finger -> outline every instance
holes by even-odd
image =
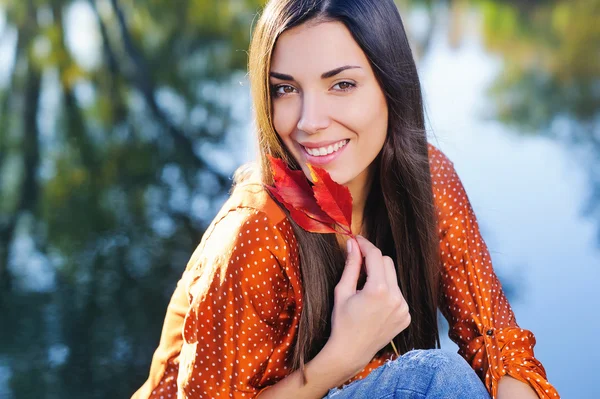
[[[341,277],[336,287],[336,290],[339,295],[346,297],[350,296],[356,293],[356,288],[360,273],[362,261],[362,255],[358,244],[355,239],[349,238],[346,245],[349,246],[350,250],[347,256],[345,266]]]
[[[381,251],[368,240],[361,236],[357,236],[357,241],[361,251],[365,258],[365,263],[367,275],[367,279],[364,286],[371,285],[386,284],[384,271],[382,265],[383,263]]]
[[[385,279],[389,288],[391,292],[400,292],[396,268],[393,260],[387,256],[383,257]]]

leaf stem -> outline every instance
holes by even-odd
[[[391,344],[394,351],[397,357],[398,356],[399,358],[399,354],[393,341],[390,341]]]

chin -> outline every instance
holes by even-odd
[[[330,169],[326,167],[322,169],[324,169],[328,172],[332,179],[332,180],[341,185],[347,186],[350,182],[352,179],[348,178],[347,174],[342,174],[337,171],[337,167],[332,170],[328,170]],[[312,178],[309,171],[308,167],[304,164],[302,168],[303,171],[308,180],[312,182]]]
[[[335,170],[330,172],[330,177],[331,175],[332,180],[341,185],[347,186],[351,180],[346,175],[338,173]]]

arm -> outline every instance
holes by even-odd
[[[481,236],[476,218],[463,186],[451,162],[438,150],[430,146],[430,161],[434,195],[438,216],[442,270],[441,282],[443,295],[441,309],[450,326],[449,337],[459,345],[459,353],[468,361],[484,382],[488,390],[494,398],[510,397],[526,398],[527,385],[542,398],[558,398],[558,392],[548,383],[544,368],[534,355],[535,337],[531,332],[520,328],[494,271],[486,244]]]
[[[392,259],[382,255],[381,251],[365,238],[359,236],[352,240],[348,240],[348,253],[342,275],[334,290],[334,306],[332,312],[332,329],[328,341],[314,359],[307,363],[307,374],[305,382],[300,371],[295,372],[266,391],[262,398],[288,398],[313,399],[321,398],[332,388],[340,385],[365,368],[377,351],[383,347],[395,336],[409,326],[411,318],[408,306],[395,279],[396,272]],[[361,290],[356,290],[363,261],[363,255],[368,278]]]
[[[341,385],[353,376],[355,373],[345,371],[345,366],[336,356],[332,350],[326,345],[314,358],[305,365],[305,369],[307,380],[304,384],[301,370],[297,370],[275,384],[261,391],[257,397],[260,399],[276,399],[285,398],[306,399],[320,399],[327,395],[328,391],[332,388]]]
[[[504,375],[500,380],[498,386],[498,399],[512,399],[516,398],[525,399],[538,399],[539,397],[529,384],[526,384],[508,375]]]
[[[294,297],[285,272],[290,250],[279,229],[269,222],[265,214],[248,208],[239,208],[225,216],[215,227],[193,256],[191,262],[186,271],[187,281],[186,288],[190,304],[183,326],[183,343],[179,359],[179,371],[177,379],[177,396],[187,398],[254,398],[262,388],[281,378],[288,373],[284,355],[291,344],[291,333],[296,327],[298,321],[291,317],[288,308],[294,303],[287,300]]]

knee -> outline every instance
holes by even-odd
[[[465,397],[459,395],[466,395],[471,398],[490,398],[482,382],[468,363],[459,354],[436,349],[431,350],[420,350],[408,352],[406,355],[413,361],[418,363],[420,368],[426,368],[430,371],[431,378],[428,389],[427,397],[438,398],[446,398]]]
[[[395,361],[397,367],[401,369],[408,369],[417,371],[421,375],[429,375],[433,381],[440,380],[447,382],[453,382],[464,381],[464,377],[478,379],[476,373],[464,359],[456,353],[449,352],[438,349],[418,349],[406,353]]]
[[[461,356],[456,353],[446,351],[438,349],[428,349],[426,350],[421,349],[408,352],[402,356],[412,362],[416,362],[417,364],[443,372],[463,372],[466,370],[472,370],[466,361]]]

